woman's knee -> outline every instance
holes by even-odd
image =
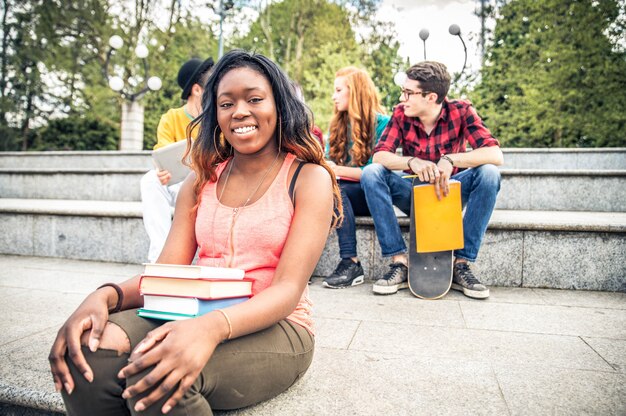
[[[119,354],[124,353],[130,353],[130,341],[124,330],[119,326],[111,322],[107,322],[102,334],[99,346],[99,348],[117,351]],[[81,344],[84,346],[89,346],[89,341],[90,331],[85,331],[81,337]]]

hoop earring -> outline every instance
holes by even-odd
[[[218,148],[216,137],[217,130],[219,127],[220,126],[216,126],[214,130],[213,138],[214,144],[214,148],[216,152],[220,159],[221,159],[225,158],[222,156],[221,148],[219,146]],[[220,132],[220,144],[224,143],[223,142],[223,134],[224,133]]]
[[[279,138],[279,142],[278,151],[280,154],[282,147],[282,122],[280,117],[278,117]]]

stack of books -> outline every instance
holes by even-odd
[[[192,318],[245,301],[252,295],[252,280],[244,278],[245,272],[241,269],[186,265],[156,264],[145,264],[144,272],[141,276],[139,284],[140,293],[144,300],[144,307],[138,310],[138,315],[147,318],[167,320],[179,320]]]

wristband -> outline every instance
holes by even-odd
[[[441,155],[440,160],[443,159],[444,159],[450,163],[452,167],[454,167],[454,163],[453,161],[449,156],[444,154],[445,155]]]
[[[110,310],[109,313],[115,313],[120,311],[121,310],[124,297],[123,292],[120,286],[114,283],[106,283],[95,289],[97,290],[106,287],[110,287],[114,288],[118,295],[118,300],[116,304],[113,309]]]
[[[407,161],[407,165],[408,169],[412,170],[411,169],[410,164],[412,160],[416,158],[417,157],[412,157]]]

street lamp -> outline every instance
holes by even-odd
[[[107,54],[103,70],[103,74],[110,88],[119,94],[123,98],[122,107],[121,133],[120,150],[141,150],[143,147],[143,133],[144,111],[143,105],[138,101],[149,91],[158,91],[162,86],[162,82],[160,78],[156,76],[149,76],[149,69],[147,59],[149,53],[148,48],[142,44],[138,44],[134,50],[136,56],[142,61],[144,74],[143,81],[143,85],[139,90],[132,92],[132,85],[135,79],[131,76],[125,81],[119,76],[109,76],[109,64],[115,50],[120,49],[123,45],[123,41],[121,37],[117,35],[113,35],[108,41],[110,48]]]
[[[223,23],[226,13],[227,12],[234,7],[234,0],[220,0],[218,5],[218,9],[216,11],[220,18],[219,25],[219,30],[218,53],[218,59],[223,56],[223,48],[224,44],[223,37]]]
[[[426,40],[428,39],[429,35],[429,30],[424,28],[425,29],[420,30],[419,35],[420,39],[423,41],[424,51],[424,60],[426,60]]]
[[[453,24],[449,26],[449,33],[454,36],[458,36],[463,46],[464,50],[464,62],[462,70],[457,75],[455,78],[454,82],[456,83],[460,77],[463,73],[465,69],[467,61],[467,48],[465,43],[461,35],[461,30],[458,24]]]

